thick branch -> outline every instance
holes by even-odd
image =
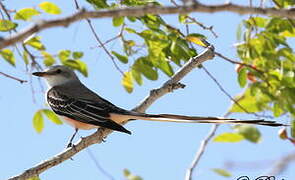
[[[113,132],[112,130],[106,129],[101,128],[91,135],[84,138],[81,138],[77,144],[75,144],[74,148],[69,148],[60,153],[56,155],[52,158],[44,161],[27,170],[21,174],[11,178],[8,180],[25,180],[32,177],[37,176],[48,169],[57,165],[68,159],[69,159],[77,153],[91,145],[97,143],[101,143],[106,136]],[[165,94],[170,92],[176,88],[182,87],[182,85],[178,83],[181,79],[198,65],[205,61],[214,58],[214,48],[210,46],[202,53],[188,61],[171,79],[165,82],[163,86],[155,90],[151,91],[150,95],[138,106],[134,110],[138,111],[143,112],[156,100]]]
[[[291,9],[260,8],[256,7],[251,7],[232,4],[231,3],[219,5],[207,5],[196,3],[188,6],[184,6],[186,5],[176,7],[174,6],[153,6],[135,7],[115,9],[111,10],[93,11],[88,11],[82,10],[72,15],[66,17],[53,20],[40,20],[38,23],[11,36],[7,37],[0,41],[0,49],[14,44],[23,40],[28,37],[34,33],[50,28],[60,26],[67,26],[73,23],[82,19],[93,18],[117,17],[122,16],[142,16],[146,14],[169,14],[184,13],[199,12],[206,13],[225,12],[223,11],[231,12],[239,14],[258,14],[262,15],[284,17],[292,19],[295,19],[295,11]]]

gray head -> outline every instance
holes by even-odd
[[[44,71],[42,72],[34,72],[33,75],[45,78],[49,87],[51,87],[59,85],[70,82],[71,81],[80,81],[74,72],[74,71],[67,67],[62,65],[56,65],[50,67]]]

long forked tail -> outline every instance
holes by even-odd
[[[136,113],[131,116],[132,118],[130,119],[138,119],[152,121],[172,122],[185,123],[205,123],[226,124],[247,124],[260,125],[277,127],[278,126],[286,126],[286,125],[272,121],[267,121],[262,119],[256,120],[243,120],[228,118],[216,117],[212,117],[192,116],[177,115],[171,114],[154,114],[156,115],[150,114],[146,114]]]

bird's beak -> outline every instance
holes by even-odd
[[[45,72],[36,72],[32,73],[32,75],[40,77],[43,77],[49,75],[49,73]]]

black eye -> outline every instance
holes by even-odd
[[[56,73],[58,73],[58,74],[62,72],[61,69],[57,69]]]

